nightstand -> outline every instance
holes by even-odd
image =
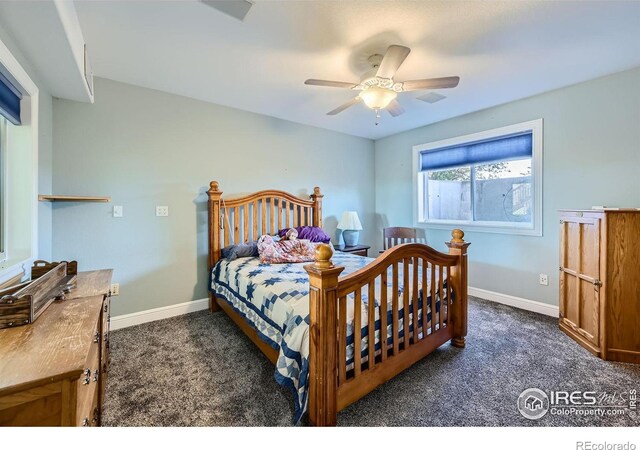
[[[355,254],[361,256],[367,257],[370,246],[363,245],[349,246],[337,245],[333,247],[339,251]]]

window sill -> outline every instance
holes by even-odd
[[[454,228],[459,228],[466,232],[469,231],[487,233],[500,234],[517,235],[542,237],[542,230],[533,228],[524,228],[504,226],[495,226],[480,224],[475,224],[471,222],[453,221],[448,222],[444,221],[433,222],[421,221],[415,223],[417,227],[428,229],[435,229],[450,230]]]
[[[31,260],[21,262],[12,264],[13,265],[5,265],[6,261],[2,263],[2,266],[0,266],[0,285],[1,285],[16,277],[20,275],[25,276],[26,272],[25,266],[27,266]]]

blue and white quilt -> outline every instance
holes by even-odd
[[[309,263],[289,264],[261,264],[258,258],[240,258],[232,261],[221,260],[212,268],[210,289],[217,297],[224,300],[255,329],[261,338],[279,352],[274,378],[281,384],[290,388],[295,393],[295,422],[299,421],[307,406],[309,339],[309,278],[303,266]],[[352,273],[370,263],[373,259],[336,251],[332,257],[333,264],[346,267],[341,276]],[[362,362],[368,361],[368,290],[362,289]],[[347,307],[347,370],[353,367],[353,333],[354,301],[350,297]],[[380,331],[379,308],[376,308],[374,342],[378,355],[380,351]],[[388,344],[393,343],[392,334],[391,301],[389,300],[387,339]],[[420,287],[419,298],[418,328],[422,328],[422,287]],[[399,337],[403,339],[403,313],[401,308],[399,316]],[[380,289],[378,277],[375,304],[379,306]],[[430,299],[427,300],[427,320],[431,321]],[[399,285],[399,303],[402,307],[403,286]],[[411,307],[409,330],[413,331],[413,316]],[[387,291],[391,294],[391,272]],[[399,279],[402,280],[402,265],[400,265]],[[438,297],[435,310],[440,310]],[[430,284],[425,291],[430,293]]]

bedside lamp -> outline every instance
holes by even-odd
[[[358,244],[359,235],[359,231],[363,229],[357,213],[356,211],[345,211],[342,216],[336,228],[343,230],[343,238],[346,246],[354,246]]]

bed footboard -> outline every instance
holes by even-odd
[[[455,347],[464,347],[467,330],[467,248],[470,244],[463,240],[464,233],[457,229],[452,232],[452,240],[447,243],[449,254],[441,253],[423,244],[405,244],[391,248],[366,267],[343,278],[338,278],[344,267],[333,265],[331,261],[332,252],[329,246],[320,246],[316,255],[316,263],[305,266],[310,279],[310,323],[309,386],[308,409],[310,423],[319,426],[335,425],[338,412],[418,361],[449,340]],[[353,302],[353,324],[348,324],[348,302]],[[353,339],[348,339],[348,329],[352,329]],[[357,313],[365,310],[367,315]]]

